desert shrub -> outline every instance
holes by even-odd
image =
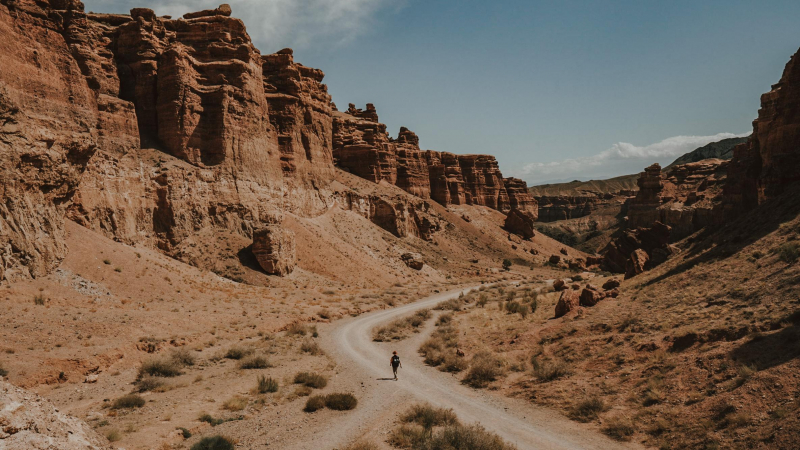
[[[246,370],[251,369],[262,369],[272,367],[272,365],[264,356],[256,355],[252,355],[240,360],[238,367]]]
[[[279,387],[277,381],[272,378],[268,378],[262,375],[258,375],[257,382],[256,391],[261,394],[277,392]]]
[[[503,374],[503,362],[493,354],[486,352],[482,352],[477,354],[473,357],[466,375],[463,382],[473,387],[478,388],[486,387],[489,383],[494,381]]]
[[[325,398],[325,406],[330,409],[341,411],[346,410],[350,410],[354,409],[357,405],[357,400],[355,396],[349,393],[334,393],[328,394]]]
[[[409,316],[397,320],[383,327],[376,329],[373,334],[373,340],[377,342],[385,342],[393,340],[401,340],[407,338],[409,330],[417,331],[431,315],[430,310],[424,309],[417,312]]]
[[[224,355],[225,358],[235,360],[239,360],[253,353],[252,349],[236,346],[235,346],[228,349]]]
[[[39,294],[34,296],[34,304],[40,306],[41,306],[45,305],[46,301],[44,296],[41,294]]]
[[[464,303],[464,298],[453,298],[439,303],[434,309],[439,310],[460,311]]]
[[[481,293],[479,296],[477,302],[476,300],[476,305],[479,307],[485,307],[489,300],[488,296],[484,293]]]
[[[429,438],[429,432],[421,426],[414,424],[404,424],[399,427],[394,429],[390,434],[389,441],[394,447],[404,448],[423,449]]]
[[[307,328],[304,324],[299,322],[292,323],[287,329],[285,334],[288,336],[293,336],[297,335],[301,336],[305,336],[308,332]]]
[[[198,418],[199,422],[204,422],[210,424],[212,427],[225,423],[225,419],[218,419],[208,414],[201,414]]]
[[[312,355],[316,356],[324,353],[316,341],[307,338],[307,339],[303,341],[300,348],[302,352]]]
[[[327,384],[327,380],[325,376],[316,373],[308,372],[300,372],[295,375],[294,380],[294,384],[301,384],[308,387],[313,388],[320,389],[324,388]]]
[[[529,312],[528,306],[512,300],[505,304],[505,309],[508,314],[519,314],[523,319],[526,318]]]
[[[604,412],[608,409],[605,403],[602,399],[594,396],[576,403],[569,411],[569,417],[574,420],[581,422],[589,422],[598,419],[600,413]]]
[[[502,262],[502,266],[504,270],[509,271],[513,264],[511,260],[507,259],[504,259]]]
[[[437,320],[435,325],[438,326],[445,325],[450,323],[453,321],[454,317],[453,313],[445,313],[440,316]]]
[[[108,431],[105,435],[106,439],[110,442],[114,442],[118,441],[122,439],[122,435],[118,430],[114,429]]]
[[[167,385],[161,378],[157,377],[149,376],[145,376],[136,381],[134,384],[135,387],[134,392],[140,393],[144,392],[153,391],[160,391]]]
[[[440,364],[439,370],[446,372],[453,373],[460,372],[467,369],[469,365],[465,358],[459,356],[453,352],[451,352],[444,355]]]
[[[632,422],[628,418],[622,417],[616,417],[607,420],[601,430],[606,435],[620,441],[630,441],[633,435],[636,431]]]
[[[216,435],[218,436],[205,437],[191,447],[191,450],[234,450],[235,446],[234,441],[228,438],[222,436]]]
[[[114,401],[111,407],[113,409],[128,409],[139,408],[145,405],[146,401],[140,396],[136,394],[129,394],[123,396],[119,398]]]
[[[454,425],[448,426],[433,435],[429,443],[423,448],[428,449],[490,450],[516,450],[515,446],[506,442],[496,434],[488,431],[480,425]]]
[[[305,397],[309,396],[313,393],[313,389],[310,387],[303,385],[296,387],[294,393],[292,394],[298,397]]]
[[[234,396],[227,400],[223,403],[222,408],[229,411],[241,411],[246,407],[248,403],[248,399],[244,397],[240,396]]]
[[[436,408],[429,404],[417,404],[409,408],[400,418],[401,421],[407,423],[414,423],[428,429],[438,426],[453,425],[458,423],[457,417],[452,409]]]
[[[181,364],[178,363],[170,358],[153,358],[145,361],[140,368],[138,375],[140,378],[146,375],[162,377],[174,377],[181,374]]]
[[[304,408],[304,412],[314,412],[325,407],[326,400],[324,395],[315,395],[309,397]]]
[[[800,256],[800,245],[796,242],[788,242],[779,246],[777,250],[778,257],[780,261],[787,263],[794,263]]]
[[[195,357],[187,348],[173,349],[170,354],[170,358],[178,364],[184,367],[189,366],[193,366],[196,361]]]
[[[569,373],[569,369],[567,365],[560,361],[541,361],[538,357],[534,356],[531,360],[534,375],[540,382],[549,382],[568,375]]]
[[[8,375],[8,371],[3,367],[2,363],[0,363],[0,377],[5,377]]]
[[[189,439],[191,436],[192,438],[192,433],[187,429],[183,427],[180,427],[176,429],[181,431],[181,434],[184,439]]]

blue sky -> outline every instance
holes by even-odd
[[[232,0],[233,16],[243,18],[258,48],[266,54],[291,46],[298,62],[325,70],[328,87],[337,105],[375,103],[380,117],[394,135],[402,125],[418,133],[423,148],[460,153],[488,153],[497,156],[505,174],[519,176],[533,184],[554,180],[587,179],[639,172],[651,162],[669,162],[684,152],[717,139],[750,132],[762,94],[778,81],[788,59],[800,46],[800,1],[693,0],[654,1],[388,0]],[[136,6],[152,7],[160,13],[173,15],[218,5],[218,0],[84,0],[87,10],[122,13]]]

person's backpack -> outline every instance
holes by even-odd
[[[393,355],[391,359],[391,363],[394,365],[399,365],[400,361],[400,360],[399,356],[395,355]]]

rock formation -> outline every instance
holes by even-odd
[[[578,308],[580,303],[580,293],[576,290],[568,289],[561,292],[559,299],[555,308],[555,318],[561,317]]]
[[[592,213],[596,208],[596,204],[599,199],[595,196],[541,196],[536,198],[538,205],[539,222],[549,222],[584,217]]]
[[[664,262],[675,250],[670,244],[671,227],[665,225],[660,222],[655,222],[651,228],[645,228],[641,227],[634,230],[623,230],[621,236],[609,243],[604,252],[605,256],[603,264],[608,270],[618,273],[625,273],[625,279],[629,278]]]
[[[751,209],[769,199],[781,194],[787,186],[800,180],[800,152],[797,144],[800,140],[800,52],[793,55],[787,64],[779,82],[772,86],[771,91],[762,95],[758,117],[753,123],[753,133],[747,142],[736,147],[728,171],[728,179],[724,189],[723,210],[726,217],[734,217],[739,212]]]
[[[401,255],[401,260],[409,267],[415,270],[421,270],[424,266],[424,262],[421,255],[417,253],[405,253]]]
[[[504,225],[505,230],[518,235],[527,240],[531,239],[535,236],[534,227],[534,223],[536,219],[535,215],[529,211],[524,211],[514,208],[507,215]]]
[[[430,198],[445,206],[452,204],[482,205],[507,213],[513,208],[529,211],[535,215],[537,210],[536,201],[530,196],[525,182],[515,178],[503,178],[495,158],[488,155],[455,155],[451,153],[420,150],[418,136],[403,126],[396,140],[389,136],[385,125],[380,123],[374,105],[368,103],[364,111],[350,104],[347,112],[335,112],[333,124],[333,154],[337,165],[350,172],[375,183],[383,181],[397,186],[421,198]]]
[[[253,237],[252,252],[255,256],[259,264],[267,274],[284,276],[289,274],[294,270],[296,263],[296,251],[294,233],[284,229],[278,225],[272,224],[258,230],[253,233]]]
[[[89,425],[78,419],[58,411],[53,404],[33,393],[11,385],[0,378],[0,405],[4,405],[0,412],[0,447],[7,450],[48,450],[52,449],[93,450],[110,449],[106,439],[97,434]]]

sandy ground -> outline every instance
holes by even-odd
[[[372,330],[376,327],[459,295],[462,289],[428,296],[417,302],[340,321],[321,329],[323,346],[338,366],[338,388],[355,392],[359,398],[359,405],[357,409],[336,421],[336,425],[320,432],[303,436],[287,448],[300,449],[336,448],[363,437],[382,443],[399,413],[412,403],[427,402],[437,406],[453,409],[463,422],[480,424],[522,449],[591,449],[640,448],[634,444],[620,444],[551,410],[535,406],[523,400],[506,398],[463,386],[456,378],[424,365],[415,350],[433,329],[431,320],[425,330],[412,338],[398,343],[377,343],[372,341]],[[394,348],[404,357],[398,381],[392,379],[388,360]]]

